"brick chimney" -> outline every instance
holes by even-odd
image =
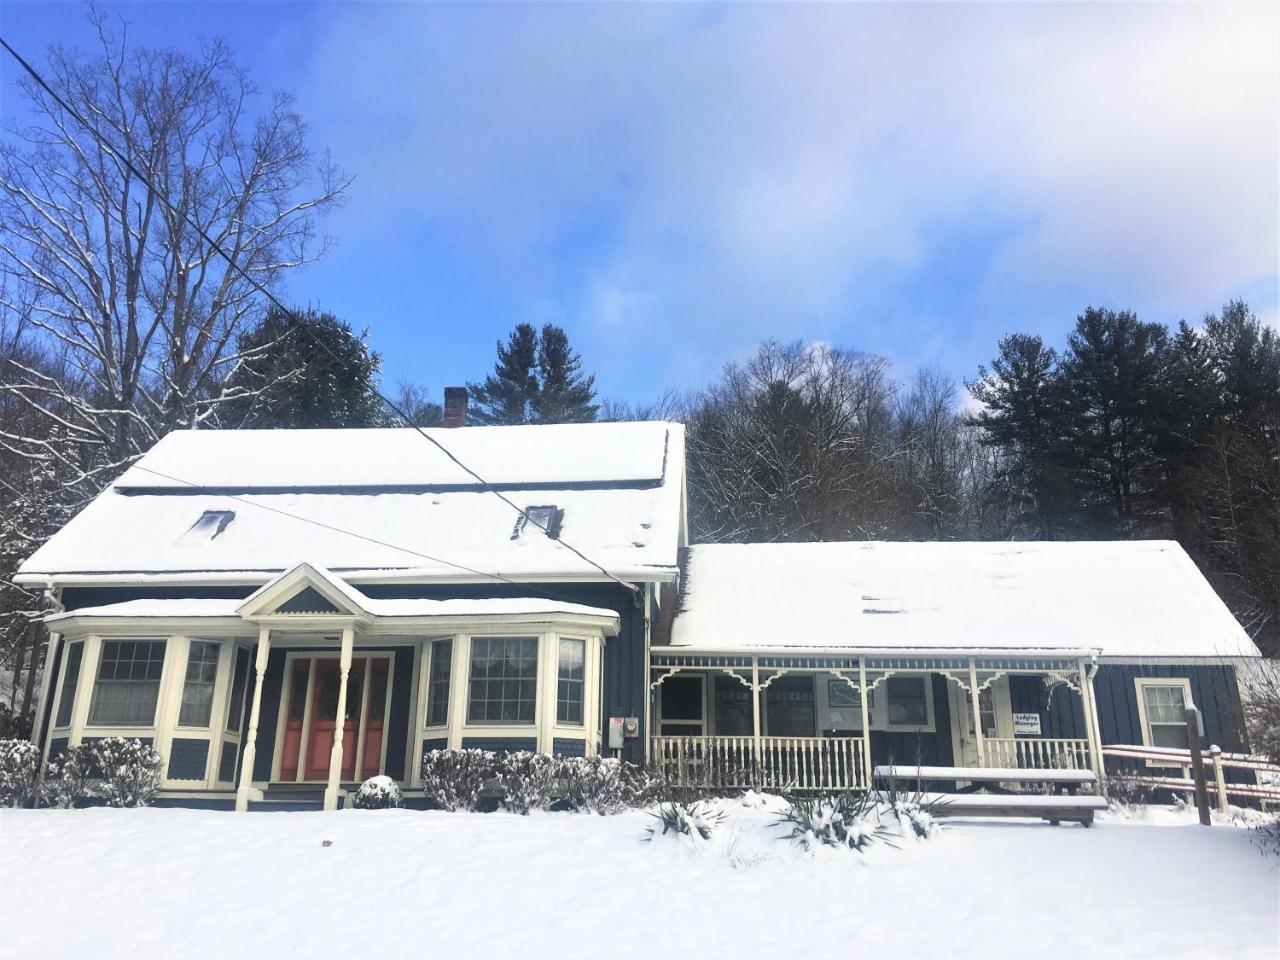
[[[453,386],[444,388],[444,404],[443,427],[453,428],[465,426],[468,402],[468,390],[464,387]]]

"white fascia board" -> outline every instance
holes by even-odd
[[[1067,658],[1092,658],[1098,651],[1086,648],[1055,648],[989,647],[985,648],[887,647],[757,647],[719,648],[670,645],[656,645],[651,648],[653,654],[665,653],[689,655],[722,656],[815,657],[950,657]]]

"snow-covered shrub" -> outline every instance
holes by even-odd
[[[616,758],[592,757],[560,757],[557,774],[563,786],[565,798],[570,808],[575,811],[608,815],[618,813],[627,807],[629,798],[632,794],[622,762]]]
[[[67,747],[62,753],[47,764],[44,778],[40,788],[41,799],[47,806],[66,809],[73,808],[78,801],[95,795],[91,785],[96,762],[91,744],[81,744]]]
[[[705,802],[700,801],[687,805],[674,802],[661,803],[652,815],[659,822],[648,828],[647,842],[659,836],[669,836],[675,838],[686,837],[695,844],[709,842],[714,828],[723,820],[724,815]]]
[[[1272,855],[1280,857],[1280,814],[1270,816],[1270,819],[1252,828],[1256,833],[1256,837],[1259,847],[1264,855]]]
[[[119,737],[111,737],[96,741],[90,745],[92,758],[100,778],[100,793],[111,807],[144,807],[158,794],[162,781],[162,757],[155,749],[139,740]]]
[[[1239,677],[1242,688],[1242,704],[1243,720],[1252,752],[1265,756],[1274,763],[1280,763],[1280,660],[1263,659],[1241,671]]]
[[[938,825],[931,806],[918,800],[898,800],[889,809],[898,822],[904,833],[909,832],[921,839],[927,839],[933,835]]]
[[[34,797],[38,778],[41,749],[27,740],[10,739],[0,741],[0,806],[23,807]]]
[[[509,811],[525,816],[532,810],[545,808],[551,802],[556,783],[559,766],[556,758],[523,750],[502,755],[497,762],[497,774],[503,797],[503,806]]]
[[[398,784],[387,775],[378,775],[364,781],[352,801],[352,806],[356,809],[388,809],[402,807],[402,795]]]
[[[840,794],[793,798],[778,823],[791,828],[786,836],[807,849],[820,845],[841,847],[862,851],[875,841],[891,842],[893,834],[881,823],[879,805],[868,793],[855,794]]]
[[[494,752],[476,749],[434,750],[423,756],[421,772],[424,791],[447,811],[475,810],[485,788],[496,777],[496,758]]]
[[[1121,770],[1109,774],[1106,781],[1109,804],[1122,810],[1136,805],[1154,804],[1156,797],[1156,788],[1140,781],[1139,775],[1131,770]]]

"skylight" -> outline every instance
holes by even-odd
[[[530,535],[543,532],[540,528],[544,528],[549,539],[558,539],[565,511],[558,507],[553,505],[528,506],[517,519],[511,536],[513,540],[520,538],[528,526],[532,528],[529,531]]]
[[[194,524],[179,540],[183,543],[201,543],[211,541],[221,534],[235,518],[235,512],[230,510],[211,510],[203,512]]]

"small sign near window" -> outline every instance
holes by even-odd
[[[828,689],[828,699],[830,708],[855,707],[860,707],[860,693],[859,689],[850,685],[843,680],[837,679],[830,679]],[[873,694],[868,694],[868,701],[869,708],[874,706]]]
[[[1013,713],[1013,728],[1015,736],[1041,736],[1041,716],[1037,713]]]

